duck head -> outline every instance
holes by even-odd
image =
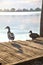
[[[31,29],[29,32],[30,33],[32,33]]]
[[[10,32],[10,27],[8,26],[4,28],[9,30],[7,31]]]

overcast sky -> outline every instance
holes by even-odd
[[[27,9],[39,7],[41,8],[42,0],[0,0],[0,8],[4,9],[5,8],[10,8],[8,9],[12,8],[19,9],[27,8]]]

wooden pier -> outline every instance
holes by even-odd
[[[2,63],[2,65],[14,65],[19,63],[22,63],[28,61],[29,62],[31,60],[41,57],[43,58],[43,38],[40,38],[34,41],[18,41],[10,42],[6,42],[0,43],[0,63]],[[20,65],[22,64],[18,64]]]

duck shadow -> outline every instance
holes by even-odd
[[[23,53],[22,47],[18,44],[16,43],[11,43],[12,46],[18,49],[17,53],[18,52],[19,53]]]

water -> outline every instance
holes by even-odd
[[[23,13],[19,12],[20,13],[16,12],[12,13],[11,11],[10,13],[8,12],[9,13],[4,12],[3,14],[1,11],[0,16],[0,42],[2,42],[9,41],[7,37],[7,31],[9,31],[5,29],[6,26],[10,26],[11,30],[11,32],[13,32],[15,36],[15,40],[27,40],[31,39],[29,36],[29,31],[32,30],[32,31],[37,33],[40,34],[40,24],[41,12],[21,12]]]
[[[8,13],[4,12],[0,12],[0,15],[30,15],[39,14],[41,12],[6,12]]]

